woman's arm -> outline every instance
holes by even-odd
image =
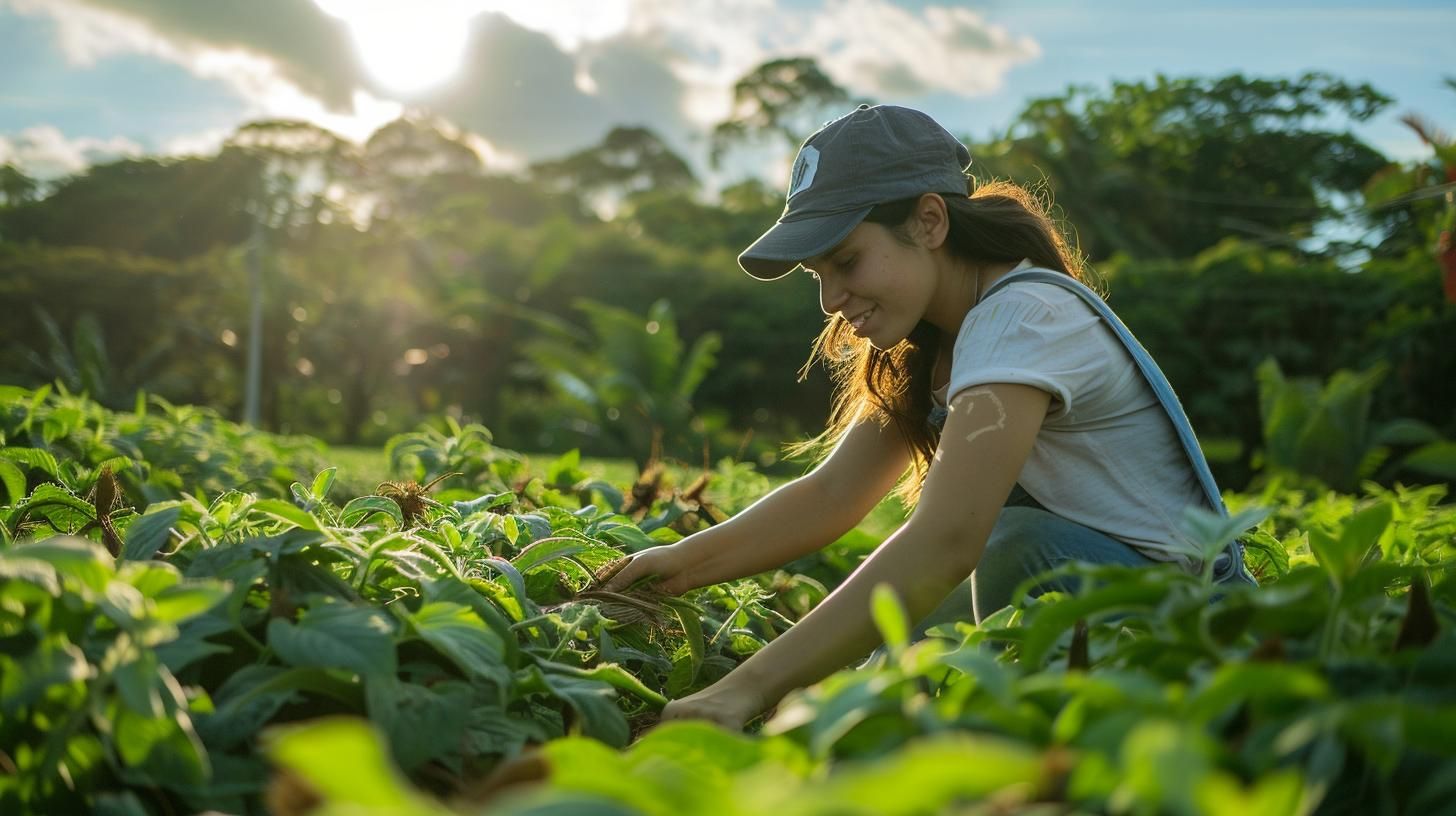
[[[675,574],[661,576],[664,591],[675,593],[760,573],[827,546],[856,525],[892,487],[909,462],[909,455],[901,436],[892,428],[881,428],[876,422],[863,422],[852,427],[827,458],[815,470],[770,492],[740,513],[726,521],[685,538],[669,547],[643,551],[654,555],[640,570],[627,566],[605,584],[607,589],[615,590],[630,585],[650,570],[662,570],[662,564],[683,566]]]
[[[923,618],[975,568],[991,531],[1031,449],[1050,402],[1048,393],[1026,385],[996,384],[961,391],[954,400],[919,504],[909,520],[810,614],[709,689],[670,704],[663,718],[705,718],[736,728],[789,692],[817,681],[864,655],[880,641],[869,611],[872,590],[884,583],[897,593],[912,620]]]

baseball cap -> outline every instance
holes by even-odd
[[[785,209],[776,223],[738,256],[739,265],[751,276],[768,281],[784,276],[805,259],[819,255],[842,241],[878,204],[917,196],[931,192],[965,195],[968,187],[965,172],[972,160],[966,147],[927,114],[910,108],[887,105],[860,105],[856,110],[825,125],[802,144],[792,167]]]

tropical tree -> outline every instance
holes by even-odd
[[[39,190],[39,182],[29,176],[12,163],[0,164],[0,204],[8,206],[15,206],[33,201]]]
[[[1277,246],[1296,246],[1337,209],[1336,197],[1359,197],[1363,184],[1387,162],[1381,154],[1332,122],[1369,120],[1392,101],[1366,84],[1353,85],[1319,72],[1292,79],[1249,78],[1237,73],[1215,78],[1157,78],[1151,82],[1114,82],[1108,90],[1074,86],[1062,95],[1032,101],[1001,137],[973,147],[975,174],[1047,183],[1062,213],[1076,226],[1083,249],[1096,259],[1123,252],[1143,257],[1189,257],[1227,237],[1243,237]]]
[[[1456,201],[1456,140],[1426,117],[1411,112],[1400,119],[1433,151],[1430,157],[1410,163],[1392,163],[1372,177],[1364,190],[1367,201],[1372,207],[1371,219],[1376,228],[1384,228],[1387,233],[1379,248],[1383,255],[1401,255],[1431,246],[1442,270],[1445,295],[1448,302],[1456,302]],[[1447,87],[1456,92],[1456,77],[1447,77],[1444,81]]]
[[[613,214],[627,198],[644,193],[678,195],[691,193],[698,185],[697,179],[686,161],[674,151],[652,130],[642,127],[615,127],[598,144],[562,158],[533,164],[530,169],[531,176],[548,189],[578,195],[591,209],[604,214]]]
[[[714,167],[722,166],[724,156],[734,148],[775,143],[793,149],[827,120],[866,100],[856,100],[821,69],[811,57],[791,57],[765,62],[741,77],[734,85],[732,110],[729,117],[715,126],[711,136],[710,159]]]
[[[579,421],[577,428],[589,437],[606,441],[643,468],[661,451],[686,456],[696,453],[703,434],[695,427],[694,394],[715,365],[722,339],[715,333],[702,333],[686,351],[670,304],[664,299],[651,304],[645,316],[594,301],[580,300],[574,305],[586,317],[586,331],[564,321],[544,320],[545,335],[524,345],[525,356],[565,410]]]

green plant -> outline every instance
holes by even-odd
[[[1392,444],[1419,445],[1406,456],[1385,469],[1388,474],[1398,464],[1437,478],[1456,479],[1456,446],[1425,424],[1412,420],[1397,420],[1374,426],[1370,417],[1373,393],[1388,371],[1382,363],[1361,372],[1337,371],[1324,385],[1311,378],[1286,378],[1274,358],[1267,358],[1257,369],[1260,411],[1263,423],[1264,447],[1258,464],[1271,474],[1296,474],[1317,479],[1338,490],[1351,491],[1364,479],[1373,478],[1390,457]]]
[[[691,398],[712,369],[722,340],[715,332],[704,333],[685,350],[670,303],[659,299],[648,308],[645,318],[620,308],[581,299],[575,305],[587,318],[589,333],[557,322],[549,336],[527,344],[524,352],[559,401],[578,419],[586,423],[579,429],[589,437],[609,440],[621,454],[632,457],[643,470],[649,461],[666,452],[692,458],[702,437]]]

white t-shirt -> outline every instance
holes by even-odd
[[[1053,513],[1123,541],[1153,559],[1177,562],[1186,569],[1197,570],[1197,564],[1184,554],[1192,544],[1177,529],[1184,507],[1206,505],[1206,498],[1167,415],[1122,343],[1095,311],[1076,294],[1048,282],[1010,282],[975,306],[964,318],[954,348],[949,383],[933,395],[939,405],[966,388],[992,383],[1020,383],[1040,388],[1053,396],[1049,411],[1018,480],[1027,493]],[[1007,281],[1034,267],[1026,260],[1007,275]]]

